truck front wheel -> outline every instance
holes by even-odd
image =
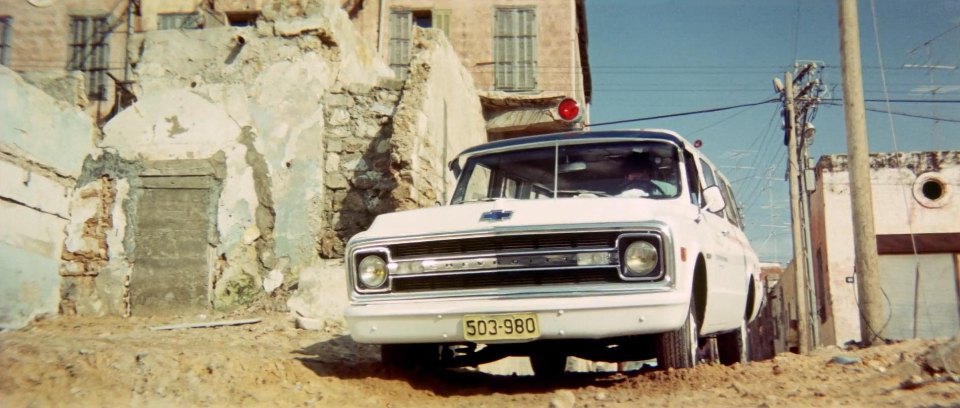
[[[673,368],[677,369],[682,368],[691,368],[695,366],[697,357],[699,330],[696,320],[695,313],[696,307],[694,298],[691,298],[690,305],[686,320],[681,328],[677,330],[660,334],[658,341],[658,366],[663,369]]]

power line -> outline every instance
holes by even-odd
[[[869,107],[864,110],[875,112],[888,114],[900,116],[931,120],[943,122],[960,123],[960,119],[943,118],[931,116],[892,111],[892,110],[885,109],[869,108]],[[834,106],[842,106],[842,104],[834,102],[824,102],[825,105]]]
[[[903,103],[960,103],[960,99],[891,99],[864,99],[864,102]],[[841,98],[831,98],[829,99],[821,99],[824,103],[837,102],[841,102],[844,100]]]
[[[909,55],[913,53],[919,49],[930,44],[935,41],[954,30],[960,28],[960,23],[950,28],[918,46],[908,52],[907,55]]]
[[[776,97],[763,101],[745,104],[735,105],[717,108],[716,108],[669,114],[645,117],[606,122],[585,124],[584,126],[601,126],[650,120],[660,119],[684,116],[699,114],[716,112],[760,105],[780,101]]]

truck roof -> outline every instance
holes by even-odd
[[[643,130],[619,130],[597,131],[577,131],[530,136],[500,140],[479,145],[466,149],[458,155],[455,161],[472,156],[480,152],[496,150],[508,150],[512,148],[527,145],[550,144],[561,142],[565,144],[571,142],[575,143],[588,140],[602,141],[606,139],[657,139],[672,142],[682,146],[687,143],[685,139],[673,131],[658,129],[645,129]]]

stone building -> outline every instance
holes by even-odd
[[[587,45],[587,32],[584,0],[545,0],[526,2],[511,0],[361,0],[352,2],[356,15],[354,20],[364,36],[373,42],[382,57],[401,78],[406,75],[410,34],[414,27],[436,28],[444,33],[473,77],[482,101],[490,140],[526,135],[568,130],[578,125],[557,120],[555,109],[558,102],[567,97],[580,102],[585,122],[589,116],[589,104],[592,92]]]
[[[267,4],[255,27],[219,27],[200,30],[154,30],[130,38],[136,51],[134,104],[115,114],[99,129],[71,95],[40,91],[9,69],[0,66],[0,170],[3,182],[0,192],[0,256],[15,261],[0,263],[0,327],[19,327],[38,315],[53,313],[96,315],[165,315],[188,316],[260,302],[275,302],[302,315],[337,316],[345,274],[339,264],[347,238],[366,227],[377,214],[437,204],[445,199],[453,181],[445,170],[446,158],[487,139],[482,111],[472,79],[445,38],[434,30],[415,32],[409,78],[400,82],[357,31],[339,3],[311,2],[308,8],[283,2]]]
[[[572,129],[581,125],[557,120],[556,104],[566,97],[579,101],[584,121],[588,120],[591,89],[584,0],[540,0],[526,3],[508,0],[200,0],[0,0],[0,63],[23,75],[27,81],[46,88],[72,89],[88,112],[102,124],[139,96],[138,79],[130,67],[138,65],[137,33],[159,30],[192,30],[231,26],[238,27],[257,26],[261,16],[273,16],[282,8],[310,11],[332,2],[344,9],[360,31],[361,35],[403,80],[408,74],[415,27],[436,28],[444,33],[473,78],[484,110],[489,140]],[[65,72],[78,71],[85,74],[81,82]]]
[[[885,326],[875,329],[886,339],[925,338],[955,335],[960,329],[960,199],[956,194],[960,184],[960,151],[871,154],[870,158],[873,207],[879,258],[880,283],[884,294],[884,316],[890,317]],[[856,298],[855,265],[848,162],[846,155],[828,155],[820,158],[816,167],[816,191],[810,196],[812,256],[817,303],[815,312],[819,314],[821,343],[838,345],[861,340],[859,313]]]

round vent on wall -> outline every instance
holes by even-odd
[[[949,202],[952,191],[949,183],[945,182],[943,177],[938,172],[928,172],[918,176],[913,185],[913,195],[918,202],[925,207],[930,208],[938,208],[943,206]]]

